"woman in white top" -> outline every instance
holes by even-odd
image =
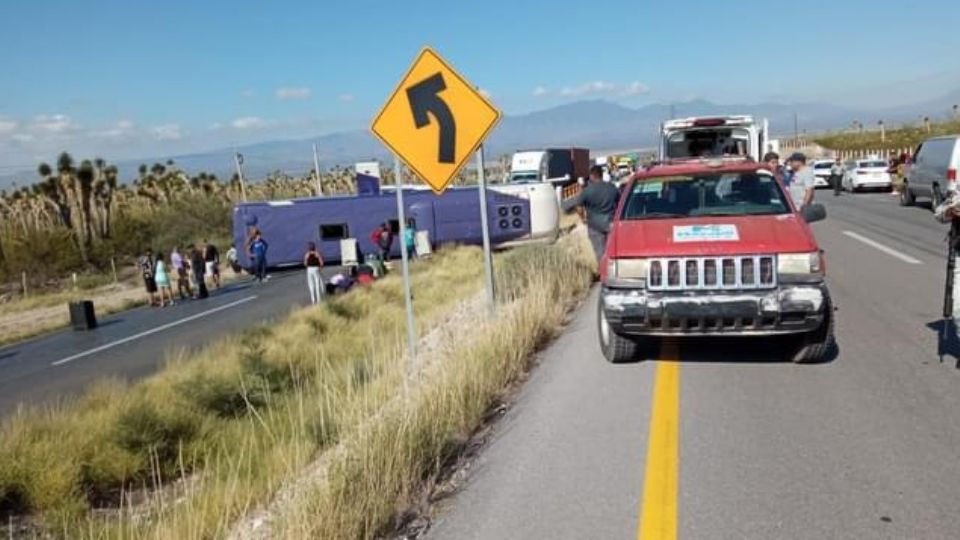
[[[307,270],[307,279],[310,298],[312,304],[317,304],[323,299],[325,292],[321,275],[321,269],[323,265],[323,260],[321,255],[318,251],[314,242],[309,242],[307,251],[304,255],[304,264]]]

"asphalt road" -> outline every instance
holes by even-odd
[[[470,471],[462,491],[440,504],[428,537],[433,540],[690,538],[735,539],[960,539],[960,367],[953,356],[940,363],[936,327],[940,317],[945,269],[945,228],[935,223],[928,208],[900,208],[890,194],[845,195],[836,200],[825,190],[817,198],[828,205],[828,220],[814,226],[821,246],[826,250],[830,286],[837,308],[838,357],[821,365],[794,365],[783,360],[781,341],[665,341],[658,359],[618,367],[604,362],[596,342],[596,292],[577,313],[567,331],[550,348]]]
[[[64,330],[39,338],[0,348],[0,417],[9,414],[21,404],[46,403],[76,394],[96,379],[108,376],[132,380],[144,377],[156,371],[170,354],[200,347],[228,334],[287,313],[295,307],[307,304],[309,300],[305,277],[302,271],[274,272],[270,280],[262,284],[246,280],[212,291],[209,299],[181,302],[172,307],[160,308],[144,307],[101,318],[97,329],[85,332]]]

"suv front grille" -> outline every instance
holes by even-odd
[[[647,289],[654,291],[767,289],[776,287],[776,257],[772,254],[758,256],[654,258],[649,261],[647,280]]]

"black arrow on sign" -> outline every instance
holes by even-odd
[[[438,94],[447,88],[441,72],[437,73],[412,86],[407,89],[407,94],[416,127],[420,129],[430,124],[430,118],[428,114],[430,112],[439,124],[439,139],[438,162],[443,163],[455,163],[456,122],[448,105]]]

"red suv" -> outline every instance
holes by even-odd
[[[607,249],[600,266],[602,286],[598,311],[599,340],[606,359],[616,363],[633,359],[644,340],[660,336],[745,336],[794,335],[796,348],[790,350],[794,362],[819,362],[833,349],[833,310],[825,279],[825,260],[808,223],[826,218],[824,206],[815,203],[798,212],[783,186],[766,167],[748,161],[697,160],[654,166],[636,173],[626,184],[609,235]]]

